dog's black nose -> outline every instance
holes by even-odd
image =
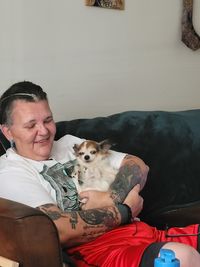
[[[90,158],[90,156],[89,155],[85,155],[84,158],[85,160],[89,160]]]

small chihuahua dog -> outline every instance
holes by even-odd
[[[75,153],[78,164],[75,166],[73,171],[71,175],[74,179],[73,179],[77,187],[78,192],[84,191],[89,189],[101,191],[107,191],[110,185],[114,180],[118,171],[112,167],[109,163],[108,157],[110,153],[109,150],[112,145],[109,140],[105,140],[99,143],[90,140],[86,140],[80,144],[75,144],[73,148]]]

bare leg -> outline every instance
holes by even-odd
[[[200,267],[200,255],[197,250],[196,250],[192,247],[181,243],[173,242],[168,242],[170,243],[166,243],[162,248],[169,249],[173,250],[175,254],[177,259],[179,259],[181,264],[179,265],[182,267]]]

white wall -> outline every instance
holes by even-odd
[[[185,46],[181,41],[181,22],[182,0],[138,0],[125,0],[125,10],[121,11],[85,6],[83,0],[0,0],[0,94],[13,83],[22,80],[29,80],[39,84],[48,92],[50,101],[56,120],[61,120],[84,117],[103,116],[127,110],[178,110],[200,108],[200,49],[194,52]],[[200,34],[200,0],[195,0],[194,21],[196,29]]]

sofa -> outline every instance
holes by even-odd
[[[144,160],[150,169],[148,176],[147,182],[141,194],[144,198],[144,208],[140,215],[141,220],[161,229],[172,226],[184,226],[188,224],[200,222],[200,109],[180,111],[169,112],[165,111],[128,111],[119,113],[104,117],[98,117],[90,119],[84,118],[67,121],[60,121],[56,123],[57,131],[55,138],[56,140],[66,134],[71,134],[82,138],[100,141],[109,138],[115,143],[114,150],[136,155]],[[18,262],[24,267],[62,267],[62,254],[57,231],[53,223],[50,218],[41,212],[33,208],[8,200],[0,198],[0,255]],[[9,145],[6,139],[0,134],[1,145],[0,151],[1,155]]]

